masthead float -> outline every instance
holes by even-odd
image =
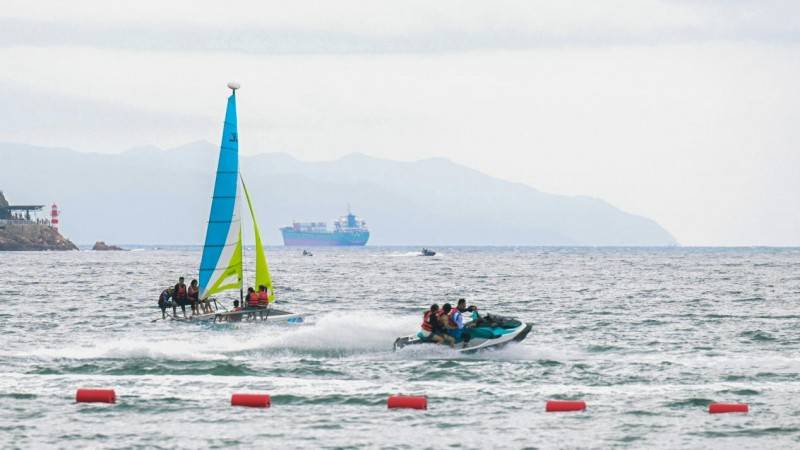
[[[241,88],[238,82],[229,82],[226,86],[232,90],[228,99],[214,187],[202,255],[199,267],[199,287],[201,300],[213,300],[214,309],[211,313],[193,315],[190,320],[208,320],[229,322],[246,320],[287,319],[299,318],[298,314],[272,308],[275,296],[254,208],[239,167],[239,146],[236,101],[236,91]],[[256,264],[254,286],[265,286],[268,294],[265,308],[247,308],[244,299],[244,282],[241,207],[240,184],[245,196],[253,227],[255,242],[254,248]],[[241,308],[222,312],[217,309],[217,301],[211,296],[237,290]]]

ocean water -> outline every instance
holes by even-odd
[[[201,254],[196,249],[144,250],[124,252],[0,253],[0,448],[477,448],[800,448],[800,249],[439,248],[436,258],[416,257],[417,249],[368,247],[357,249],[314,249],[315,257],[301,257],[299,249],[270,248],[268,252],[280,307],[308,314],[304,323],[209,325],[161,320],[156,304],[160,290],[181,275],[193,277]],[[483,311],[514,315],[533,324],[533,331],[524,342],[474,355],[457,355],[442,346],[391,351],[395,337],[416,332],[424,307],[464,296]],[[75,404],[73,395],[78,387],[113,387],[119,396],[116,404]],[[233,392],[267,392],[273,397],[270,409],[232,408],[229,400]],[[428,411],[386,409],[386,398],[393,393],[428,395]],[[547,399],[583,399],[589,406],[584,413],[545,413]],[[749,403],[750,414],[708,415],[707,406],[712,401]]]

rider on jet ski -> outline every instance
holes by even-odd
[[[424,315],[420,333],[422,338],[440,344],[446,343],[451,347],[453,347],[455,342],[454,338],[448,334],[448,330],[443,324],[442,316],[447,317],[439,308],[438,304],[433,304],[428,311],[425,312]]]
[[[448,330],[448,332],[455,340],[457,342],[463,341],[465,347],[471,338],[468,328],[466,328],[463,313],[467,312],[466,300],[462,298],[458,300],[457,307],[449,312],[449,319],[451,326]],[[445,308],[449,309],[449,304],[445,304]]]

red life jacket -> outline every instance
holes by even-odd
[[[457,308],[453,308],[448,315],[449,322],[453,328],[457,328],[458,326],[457,322],[454,319],[455,314],[460,312]]]
[[[248,293],[247,303],[248,301],[248,306],[258,306],[259,304],[258,295],[254,292],[249,294]]]
[[[258,291],[257,296],[259,303],[264,304],[268,304],[269,302],[269,296],[268,291]]]
[[[424,313],[423,321],[421,325],[421,328],[426,331],[432,332],[433,330],[432,326],[430,324],[430,319],[431,311],[429,310]]]
[[[186,298],[186,289],[185,285],[179,285],[177,293],[176,298],[182,298],[180,299]]]

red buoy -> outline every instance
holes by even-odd
[[[115,391],[112,389],[91,389],[81,388],[76,391],[76,402],[81,403],[115,403],[116,399]]]
[[[267,394],[256,394],[234,393],[231,397],[231,406],[237,406],[266,408],[271,406],[271,397]]]
[[[723,413],[745,413],[749,412],[749,408],[748,404],[738,403],[711,403],[709,406],[708,412],[712,414]]]
[[[390,409],[399,408],[403,408],[427,410],[427,396],[407,396],[398,394],[390,396],[387,401],[387,407]]]
[[[586,409],[586,403],[583,401],[569,401],[551,400],[546,402],[546,412],[554,412],[577,411],[582,411]]]

